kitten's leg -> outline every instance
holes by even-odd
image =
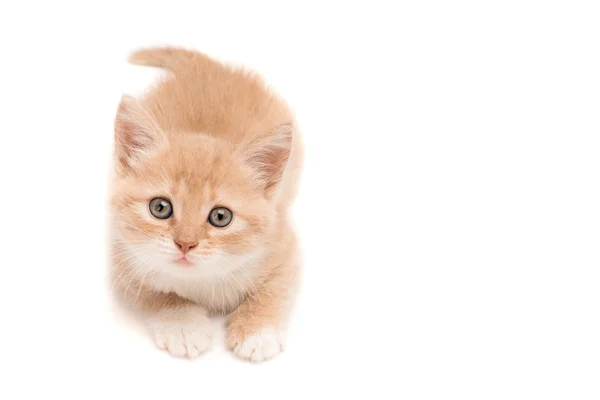
[[[210,348],[212,341],[213,327],[205,308],[182,298],[172,293],[155,292],[142,287],[136,295],[129,298],[144,314],[154,340],[159,348],[167,351],[175,357],[195,358]]]
[[[282,350],[285,325],[289,316],[295,290],[295,277],[296,269],[289,266],[280,266],[270,276],[269,280],[262,285],[258,291],[244,300],[237,309],[228,316],[227,339],[227,344],[238,357],[258,362],[269,359],[279,354]]]

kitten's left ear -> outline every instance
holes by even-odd
[[[152,116],[132,96],[123,96],[119,105],[115,122],[115,150],[117,161],[117,167],[121,170],[125,170],[132,169],[146,158],[150,154],[158,149],[165,141],[165,137]]]
[[[246,162],[256,171],[258,180],[263,183],[266,193],[271,194],[274,189],[281,180],[291,152],[293,132],[293,126],[285,124],[280,126],[270,133],[254,141],[244,149],[244,154]]]

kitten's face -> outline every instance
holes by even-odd
[[[173,135],[167,139],[166,135],[154,137],[151,147],[142,152],[137,151],[150,143],[145,140],[128,144],[127,150],[135,146],[135,151],[124,151],[121,165],[117,162],[118,177],[115,182],[112,204],[114,223],[114,243],[121,254],[120,258],[141,272],[155,271],[186,277],[207,277],[225,275],[259,254],[265,243],[265,234],[276,218],[276,214],[265,190],[268,183],[260,172],[268,159],[257,159],[257,153],[240,152],[229,144],[202,134],[193,133]],[[119,144],[117,144],[117,159],[119,160]],[[251,160],[261,163],[252,166]],[[274,153],[266,154],[272,159]]]
[[[261,235],[274,216],[260,186],[253,182],[249,171],[240,160],[230,154],[228,147],[205,136],[191,134],[171,143],[158,154],[141,165],[135,173],[131,173],[117,185],[114,208],[119,238],[140,266],[166,269],[175,273],[187,273],[181,270],[198,270],[190,273],[201,274],[225,273],[222,268],[234,267],[236,258],[248,257],[261,246]],[[210,212],[219,207],[230,210],[232,215],[229,222],[229,214],[214,217],[211,224]],[[227,224],[221,228],[212,224]],[[158,199],[151,205],[153,199]]]

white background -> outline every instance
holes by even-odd
[[[600,14],[594,1],[520,1],[490,1],[326,2],[131,2],[3,2],[0,8],[0,145],[2,233],[0,289],[0,398],[200,398],[342,398],[352,395],[377,399],[598,399],[600,395],[600,156]],[[307,158],[301,195],[295,209],[306,261],[303,285],[287,349],[278,359],[259,366],[237,361],[218,340],[211,352],[194,362],[175,360],[155,349],[142,330],[112,312],[105,291],[106,207],[114,112],[122,92],[137,93],[156,78],[155,71],[125,65],[129,50],[155,44],[174,44],[199,49],[224,60],[242,63],[261,72],[294,108],[305,135]]]

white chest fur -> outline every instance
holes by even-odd
[[[244,298],[247,293],[251,293],[255,289],[253,282],[253,275],[256,269],[252,265],[249,269],[245,265],[244,267],[222,274],[217,274],[207,277],[181,276],[160,272],[155,275],[149,284],[155,290],[167,293],[175,293],[184,298],[204,306],[213,312],[220,313],[225,313],[230,312],[236,308]]]

